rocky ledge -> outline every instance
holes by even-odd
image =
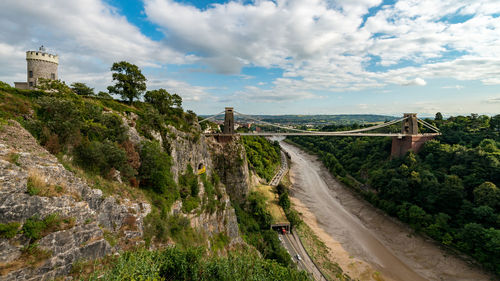
[[[0,237],[0,280],[50,280],[56,276],[69,274],[74,262],[99,258],[135,243],[142,243],[143,219],[151,210],[151,206],[146,203],[114,198],[113,196],[104,197],[101,190],[92,188],[83,180],[64,168],[56,158],[39,145],[31,135],[14,120],[0,126],[0,224],[16,223],[19,227],[11,238]],[[30,236],[22,233],[21,228],[26,222],[42,221],[51,218],[51,226],[40,231],[39,237]]]

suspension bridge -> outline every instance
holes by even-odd
[[[276,136],[344,136],[367,137],[392,137],[393,143],[392,142],[391,156],[396,157],[402,156],[409,150],[417,152],[424,143],[432,138],[441,134],[438,128],[422,119],[418,118],[416,113],[405,113],[403,117],[395,120],[372,126],[353,130],[343,131],[310,131],[268,122],[237,112],[231,107],[226,107],[224,111],[204,119],[199,122],[200,124],[214,119],[224,114],[224,125],[222,133],[206,133],[205,136],[214,136],[220,141],[230,141],[233,136],[265,136],[269,137]],[[259,125],[277,128],[279,131],[243,132],[236,132],[234,114],[242,119],[249,120]],[[372,132],[375,130],[379,130],[383,128],[391,126],[401,122],[401,131],[397,133]],[[430,132],[426,133],[419,133],[419,123],[423,128],[427,128]]]

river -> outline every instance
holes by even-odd
[[[290,170],[292,185],[291,196],[292,201],[302,214],[304,219],[313,230],[330,248],[335,261],[347,272],[353,277],[362,280],[395,280],[410,281],[433,280],[489,280],[493,278],[476,267],[455,256],[449,254],[432,241],[427,240],[418,235],[414,235],[411,229],[375,208],[338,182],[324,167],[317,157],[310,155],[296,147],[281,141],[281,146],[291,157],[292,164]]]

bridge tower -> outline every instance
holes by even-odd
[[[415,153],[417,153],[425,142],[433,138],[433,136],[418,135],[418,128],[417,113],[405,113],[404,116],[406,119],[402,121],[401,132],[402,136],[393,137],[392,139],[391,158],[404,156],[410,149]]]
[[[226,107],[225,110],[225,118],[224,123],[223,134],[234,134],[234,116],[233,107]]]

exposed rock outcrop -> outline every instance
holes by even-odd
[[[15,121],[9,121],[9,125],[0,125],[0,223],[16,222],[21,226],[29,219],[34,217],[43,218],[56,214],[59,218],[71,221],[61,228],[45,233],[37,240],[29,239],[19,231],[14,238],[0,238],[0,280],[45,280],[68,274],[74,262],[99,258],[137,244],[143,243],[143,219],[152,209],[148,203],[131,200],[123,196],[104,196],[101,190],[92,188],[87,182],[66,169],[56,158],[39,145],[31,135]],[[191,226],[205,232],[209,237],[221,233],[229,237],[230,245],[244,243],[239,234],[237,219],[230,200],[244,200],[249,190],[249,172],[244,148],[238,141],[230,143],[219,143],[200,134],[182,132],[171,126],[167,126],[167,136],[155,135],[172,156],[172,173],[176,181],[185,171],[189,164],[196,173],[202,166],[209,179],[215,172],[221,180],[217,187],[217,195],[211,194],[218,200],[216,209],[209,212],[199,207],[188,214],[183,214],[190,219]],[[135,123],[137,116],[132,115],[123,117],[123,124],[127,129],[127,135],[133,144],[138,145],[146,139],[137,132]],[[36,242],[37,248],[46,253],[34,264],[26,264],[27,258],[26,248]],[[49,191],[35,192],[29,190],[29,182],[34,180]],[[182,202],[178,200],[171,209],[172,213],[182,214]],[[199,195],[204,201],[205,189],[204,184],[201,180]]]
[[[170,133],[168,141],[170,145],[173,164],[171,170],[177,182],[179,175],[185,172],[188,165],[191,165],[195,172],[203,166],[208,176],[212,175],[217,167],[213,162],[214,155],[210,152],[210,140],[201,135],[197,135],[190,133],[181,132],[172,126],[167,126]],[[191,222],[191,226],[203,230],[210,236],[221,233],[226,234],[230,239],[232,243],[242,243],[238,228],[237,219],[229,197],[227,193],[227,187],[220,183],[218,187],[221,193],[221,197],[219,200],[219,208],[216,212],[212,214],[205,212],[199,213],[195,211],[188,215]],[[173,207],[172,212],[181,214],[182,202],[178,201]],[[200,189],[199,196],[203,197],[206,189],[200,181]]]
[[[113,196],[104,197],[101,190],[91,188],[88,184],[63,167],[54,156],[38,145],[35,139],[16,122],[10,120],[8,125],[3,125],[0,129],[0,223],[18,222],[22,225],[28,219],[36,215],[42,218],[55,214],[73,222],[68,229],[61,230],[50,233],[36,242],[39,248],[49,254],[45,260],[39,261],[39,266],[16,267],[11,265],[21,263],[22,249],[32,242],[18,234],[12,239],[0,238],[0,267],[4,275],[0,276],[2,280],[45,280],[69,273],[73,262],[80,260],[95,259],[120,249],[119,244],[113,247],[104,238],[105,231],[117,236],[126,236],[128,242],[134,241],[129,237],[141,237],[143,229],[143,219],[150,211],[151,207],[148,203],[123,200],[119,203]],[[28,192],[28,182],[36,181],[45,188],[57,190],[45,194],[40,190],[41,196]]]
[[[213,139],[207,139],[210,146],[214,164],[215,171],[225,185],[228,193],[233,201],[242,202],[246,197],[250,188],[250,179],[246,155],[244,147],[239,141],[238,137],[235,136],[233,141],[227,142],[218,142]]]
[[[205,136],[199,134],[197,135],[190,133],[186,133],[178,130],[169,124],[168,129],[169,133],[168,137],[168,141],[170,145],[170,151],[173,161],[173,165],[171,169],[175,179],[177,181],[179,174],[185,172],[187,165],[191,165],[194,171],[197,171],[201,166],[205,166],[208,173],[213,170],[213,166],[211,157]]]

